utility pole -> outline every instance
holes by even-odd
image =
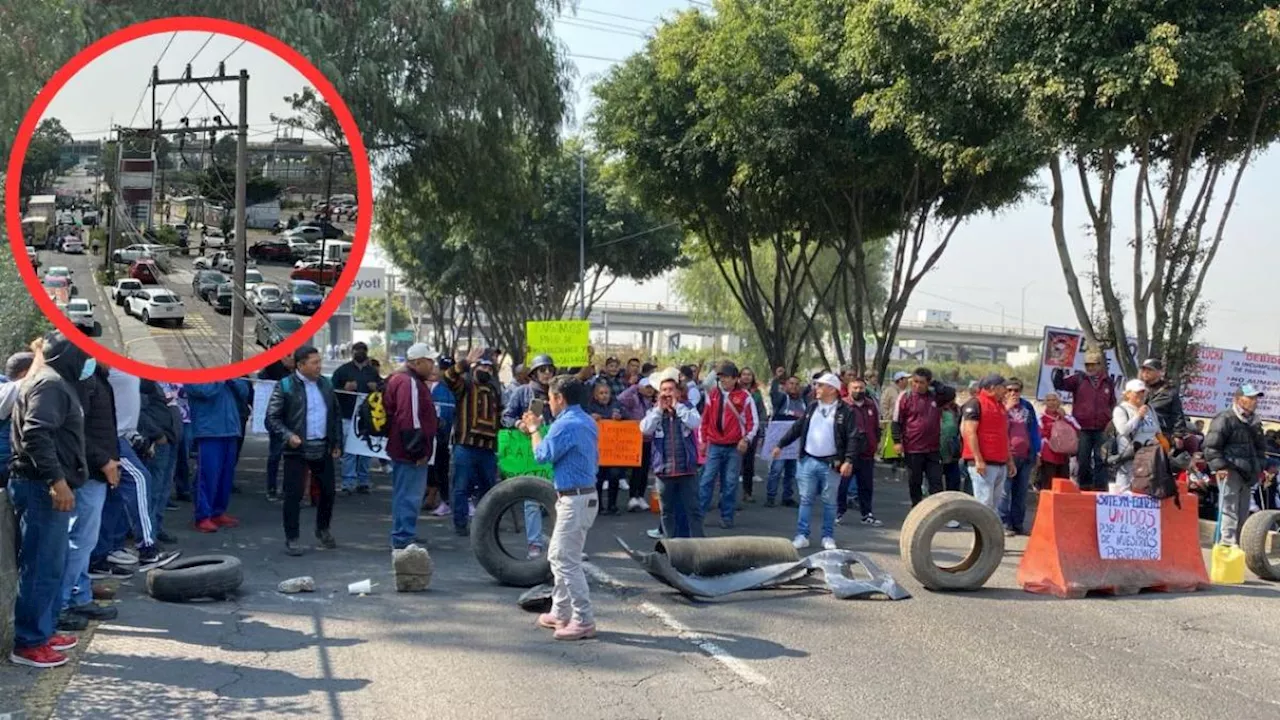
[[[385,316],[384,320],[385,324],[385,347],[387,354],[388,361],[390,361],[391,356],[391,340],[393,313],[393,302],[394,298],[393,289],[393,275],[388,273],[385,277],[387,291],[385,305]]]
[[[337,151],[330,151],[326,183],[326,189],[324,200],[326,210],[324,216],[325,218],[321,227],[321,278],[324,278],[324,271],[327,266],[327,226],[331,225],[332,209],[330,202],[332,182],[334,155]]]
[[[580,216],[579,239],[580,243],[579,254],[579,313],[580,319],[586,319],[587,315],[585,307],[585,169],[585,157],[583,151],[580,151],[579,158],[580,192]]]
[[[111,284],[115,284],[115,264],[113,260],[113,254],[117,236],[119,204],[121,194],[119,189],[121,183],[122,159],[124,150],[123,137],[123,132],[117,127],[116,132],[116,169],[113,187],[109,187],[111,200],[108,208],[109,228],[106,249],[104,259],[106,266],[108,279]]]
[[[151,182],[151,201],[149,205],[148,220],[147,227],[154,232],[155,227],[154,220],[156,212],[156,184],[155,180],[156,140],[157,136],[153,136],[151,154],[152,163]],[[150,84],[151,94],[151,126],[154,130],[159,128],[156,115],[157,109],[157,92],[159,76],[159,70],[158,65],[154,65]]]
[[[247,239],[246,226],[247,164],[248,113],[247,108],[249,76],[247,70],[242,69],[239,74],[239,124],[237,132],[237,151],[235,227],[233,279],[231,346],[231,363],[244,359],[244,316],[245,270]]]

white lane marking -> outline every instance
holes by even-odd
[[[751,685],[761,686],[770,684],[768,678],[753,669],[745,662],[734,655],[705,635],[693,630],[679,621],[666,611],[649,601],[643,601],[637,607],[642,613],[657,620],[680,639],[694,646],[733,673],[741,680]],[[626,586],[592,563],[587,562],[582,564],[589,576],[600,583],[616,590]]]

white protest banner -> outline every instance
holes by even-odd
[[[1097,534],[1100,558],[1106,560],[1148,560],[1157,561],[1161,559],[1161,503],[1155,498],[1143,495],[1099,494],[1096,501]]]
[[[1242,384],[1250,384],[1266,394],[1259,400],[1256,412],[1260,418],[1271,421],[1280,421],[1280,356],[1207,347],[1199,347],[1196,371],[1186,382],[1182,390],[1182,400],[1185,414],[1194,417],[1211,417],[1232,406],[1235,390]]]
[[[1063,369],[1067,375],[1084,371],[1085,350],[1083,332],[1063,328],[1045,327],[1041,351],[1041,356],[1036,398],[1043,401],[1049,392],[1058,392],[1063,402],[1068,403],[1072,402],[1071,394],[1063,391],[1055,391],[1053,385],[1053,371]],[[1107,364],[1107,371],[1111,376],[1119,398],[1126,380],[1114,349],[1108,349],[1105,353]],[[1130,341],[1130,353],[1136,353],[1136,342]]]
[[[760,446],[759,456],[766,459],[771,459],[773,449],[778,446],[780,440],[790,428],[795,421],[771,421],[766,425],[764,439]],[[783,448],[779,459],[788,460],[798,460],[799,446],[798,440]]]
[[[275,385],[275,381],[265,380],[258,380],[253,382],[252,410],[250,432],[254,434],[267,434],[267,429],[265,425],[265,420],[268,404]]]

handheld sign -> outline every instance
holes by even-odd
[[[539,464],[534,460],[531,439],[524,432],[514,429],[503,429],[498,432],[498,451],[497,455],[499,474],[504,479],[520,476],[533,476],[551,480],[553,476],[551,464]]]
[[[764,438],[760,448],[759,456],[766,459],[772,459],[772,450],[778,446],[780,440],[792,426],[795,421],[771,421],[766,425]],[[799,446],[798,441],[782,448],[780,460],[798,460]]]
[[[1097,536],[1100,557],[1104,560],[1148,560],[1157,561],[1161,559],[1161,505],[1158,499],[1143,495],[1111,494],[1099,494],[1096,501]]]
[[[551,356],[558,367],[580,367],[586,365],[591,361],[587,354],[589,343],[590,322],[585,320],[571,321],[526,321],[526,335],[530,356],[546,354]]]
[[[599,467],[640,467],[642,463],[643,440],[638,421],[616,420],[597,420],[598,433]]]

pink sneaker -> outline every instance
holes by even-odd
[[[536,623],[538,627],[548,629],[558,630],[566,626],[568,622],[559,618],[551,613],[543,613],[538,616]]]
[[[535,544],[530,544],[527,549],[527,559],[534,560],[540,558],[543,553],[543,548]]]
[[[432,513],[435,517],[445,517],[451,515],[451,510],[448,504],[441,502],[438,506]]]
[[[596,628],[594,624],[586,624],[576,621],[572,621],[566,625],[557,629],[554,634],[554,639],[558,640],[571,641],[594,638],[596,634]]]

